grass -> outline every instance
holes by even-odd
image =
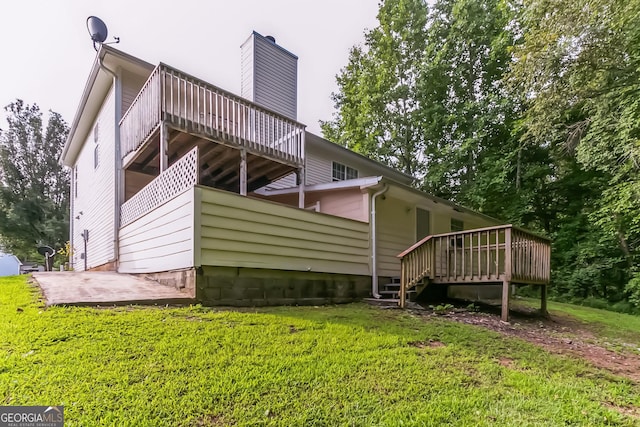
[[[222,311],[200,307],[172,308],[127,307],[113,309],[42,307],[36,291],[27,285],[24,277],[0,278],[0,398],[5,405],[65,405],[65,425],[171,426],[240,425],[321,426],[327,425],[382,426],[443,425],[468,426],[501,425],[539,426],[554,425],[637,425],[640,390],[630,382],[599,371],[575,359],[552,355],[532,345],[472,326],[413,316],[408,312],[382,310],[359,304],[322,307],[284,307],[242,311]]]
[[[552,315],[559,316],[569,316],[583,324],[586,328],[595,332],[600,340],[604,340],[631,343],[637,343],[636,347],[640,347],[640,316],[615,312],[583,306],[551,301],[548,301],[548,310]],[[517,299],[518,302],[531,307],[539,308],[540,300],[529,298]]]

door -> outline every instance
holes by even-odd
[[[416,208],[416,241],[419,241],[431,234],[430,233],[430,212],[427,210],[419,208]]]

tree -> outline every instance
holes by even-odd
[[[426,151],[424,157],[428,170],[422,185],[425,190],[443,197],[455,200],[494,215],[504,213],[504,194],[517,191],[522,179],[521,168],[517,167],[523,159],[517,137],[513,133],[514,123],[518,116],[519,98],[508,93],[502,80],[509,67],[511,59],[510,50],[515,38],[512,27],[516,7],[507,1],[485,0],[439,0],[434,3],[429,22],[428,38],[419,87],[420,116],[425,132]],[[491,196],[497,196],[497,200],[491,200]]]
[[[68,126],[58,113],[50,112],[46,127],[43,127],[42,113],[37,105],[28,105],[21,100],[17,100],[6,107],[8,126],[7,130],[0,130],[0,246],[22,258],[34,256],[37,245],[48,245],[58,248],[64,246],[64,242],[68,240],[69,184],[69,175],[58,162],[59,157],[69,131]]]
[[[619,285],[616,294],[620,296],[624,283],[628,281],[627,292],[640,301],[640,272],[637,267],[640,260],[640,104],[640,22],[640,2],[636,0],[579,0],[568,2],[557,0],[533,0],[526,2],[521,19],[525,31],[523,44],[515,50],[516,59],[511,76],[512,82],[529,97],[524,120],[524,139],[537,145],[556,144],[563,147],[589,176],[586,184],[598,195],[584,213],[593,244],[583,245],[584,252],[569,246],[576,241],[575,235],[567,241],[566,250],[572,250],[574,257],[568,264],[576,264],[579,259],[588,259],[590,266],[599,265],[598,273],[609,271],[609,277],[587,281],[591,287],[603,287],[606,280]],[[606,292],[597,294],[610,299]]]
[[[420,175],[424,173],[424,164],[421,160],[423,149],[423,130],[417,117],[419,106],[417,92],[420,70],[426,43],[428,7],[424,0],[382,0],[378,15],[379,26],[365,34],[365,47],[355,47],[351,50],[348,64],[337,77],[339,92],[332,95],[337,111],[333,121],[321,123],[324,136],[376,160],[380,161],[411,175]]]

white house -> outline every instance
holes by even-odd
[[[275,43],[275,39],[253,32],[242,46],[242,97],[163,63],[154,65],[103,44],[98,51],[60,160],[72,170],[71,219],[72,264],[75,270],[104,269],[150,275],[162,282],[173,283],[206,304],[246,305],[341,302],[369,296],[397,295],[398,289],[382,287],[402,275],[402,290],[465,284],[498,283],[507,291],[509,283],[548,284],[548,241],[465,208],[412,188],[413,178],[310,133],[296,120],[297,57]]]
[[[18,258],[13,255],[0,252],[0,276],[7,276],[16,275],[20,274],[20,267],[22,264]]]

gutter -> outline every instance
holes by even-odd
[[[377,257],[377,239],[376,208],[376,199],[388,191],[389,186],[385,183],[382,189],[375,193],[371,197],[371,225],[372,263],[372,296],[377,299],[380,299],[378,280]]]
[[[114,147],[115,164],[114,173],[114,227],[113,252],[114,258],[111,262],[116,262],[116,271],[119,258],[119,240],[120,200],[120,191],[121,173],[119,164],[122,160],[120,157],[120,136],[119,125],[121,109],[120,83],[116,73],[104,65],[103,58],[99,52],[98,57],[98,62],[100,69],[111,75],[113,80],[114,100],[115,107],[114,114]]]

